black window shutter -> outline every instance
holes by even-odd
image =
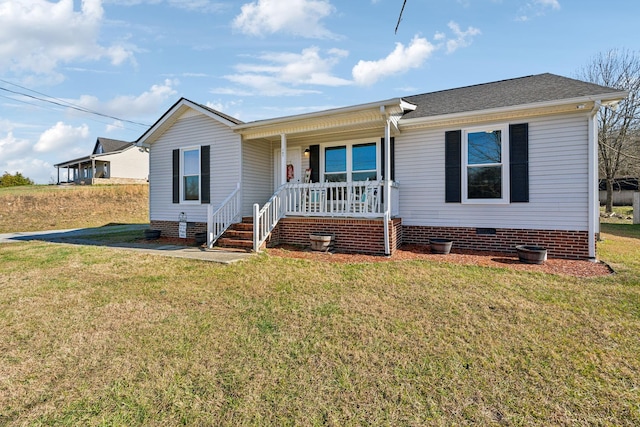
[[[461,170],[462,172],[461,157],[462,141],[461,139],[462,133],[460,129],[455,131],[449,131],[445,132],[445,202],[450,203],[461,203]]]
[[[311,169],[311,174],[310,178],[311,182],[316,182],[316,183],[320,181],[319,175],[320,165],[320,145],[311,145],[309,148],[310,151],[309,156],[309,166]]]
[[[509,137],[510,145],[509,149],[510,167],[510,201],[514,203],[519,202],[529,202],[529,186],[528,163],[528,123],[510,125],[509,130]]]
[[[201,204],[210,204],[210,145],[201,146],[200,160],[201,162],[200,168],[201,170]]]
[[[173,149],[172,172],[173,172],[172,179],[172,189],[173,203],[180,203],[180,149]]]
[[[393,182],[395,179],[395,137],[390,137],[390,158],[391,170],[390,177]],[[381,177],[386,179],[385,168],[385,140],[383,137],[381,140],[381,153],[380,158],[381,166],[380,171],[381,169]]]

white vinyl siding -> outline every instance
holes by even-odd
[[[137,146],[133,146],[123,151],[118,153],[101,155],[96,158],[96,162],[101,161],[110,162],[109,167],[109,178],[116,178],[148,179],[149,171],[149,155],[145,152],[141,152]]]
[[[150,190],[150,219],[155,220],[177,221],[179,213],[186,212],[188,222],[206,222],[207,204],[172,204],[172,150],[206,145],[210,145],[210,169],[211,203],[215,206],[219,205],[235,188],[240,179],[241,162],[240,141],[240,136],[234,133],[228,126],[202,114],[192,111],[181,117],[163,134],[152,144],[150,151],[150,168],[149,172]]]
[[[252,207],[255,202],[263,206],[273,193],[272,149],[270,143],[263,141],[244,141],[242,152],[243,160],[242,183],[242,192],[243,196],[242,211],[242,216],[253,216]]]
[[[493,205],[487,204],[478,205],[454,203],[445,203],[444,162],[445,132],[453,128],[405,131],[395,137],[396,180],[400,183],[400,216],[404,225],[445,226],[536,229],[577,230],[587,230],[588,220],[588,117],[583,114],[562,116],[512,121],[513,124],[529,122],[529,202]]]

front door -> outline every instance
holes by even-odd
[[[301,152],[300,147],[287,148],[287,182],[298,183],[302,183],[301,158]],[[281,184],[281,157],[280,159],[281,149],[274,149],[274,189],[278,188]]]

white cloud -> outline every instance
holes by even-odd
[[[218,12],[229,7],[229,5],[223,2],[219,2],[208,0],[166,0],[165,3],[172,7],[194,12],[205,13]],[[162,0],[105,0],[105,4],[114,4],[124,6],[133,6],[143,4],[157,4],[162,3]]]
[[[107,125],[105,129],[106,134],[107,133],[111,133],[119,131],[121,131],[125,128],[123,122],[119,120],[114,120],[112,123]]]
[[[416,36],[406,48],[402,43],[396,43],[395,49],[385,58],[375,61],[367,61],[361,60],[352,68],[352,74],[355,82],[360,85],[371,85],[384,77],[405,72],[410,68],[419,68],[436,49],[436,47],[424,38]]]
[[[77,100],[66,100],[72,103],[91,110],[121,118],[134,118],[157,113],[159,107],[169,98],[177,94],[176,90],[173,88],[178,82],[175,80],[166,79],[162,84],[154,85],[148,90],[137,96],[129,95],[118,96],[108,101],[104,102],[100,101],[97,97],[90,95],[83,95]]]
[[[457,23],[451,21],[448,25],[454,34],[455,38],[446,41],[447,53],[452,53],[460,48],[469,46],[472,42],[472,38],[477,35],[481,34],[481,31],[479,29],[472,27],[468,27],[466,31],[462,31]]]
[[[233,20],[233,27],[243,33],[254,36],[261,36],[281,32],[307,38],[338,38],[321,24],[321,20],[336,11],[334,7],[328,0],[258,0],[241,6],[241,13]]]
[[[123,43],[109,46],[103,46],[98,43],[99,33],[103,19],[102,0],[82,0],[80,11],[74,10],[74,0],[61,0],[53,3],[46,0],[0,0],[0,70],[10,70],[15,72],[28,71],[40,74],[54,73],[59,63],[63,62],[108,59],[116,66],[128,60],[133,60],[133,51]]]
[[[5,138],[0,138],[0,159],[7,159],[16,156],[20,156],[30,151],[30,143],[28,140],[15,138],[12,132],[10,130]],[[5,171],[0,171],[1,174]]]
[[[558,0],[532,0],[521,7],[517,14],[516,21],[520,21],[524,22],[529,21],[535,18],[546,15],[547,11],[556,11],[561,9],[561,6]]]
[[[86,143],[89,137],[89,127],[85,124],[78,127],[74,127],[66,124],[60,121],[41,135],[38,141],[33,147],[34,151],[44,153],[59,150],[64,150],[65,155],[68,155],[70,149],[73,149],[78,143]]]
[[[332,70],[344,57],[348,56],[348,52],[341,49],[329,49],[324,55],[318,47],[309,47],[300,53],[284,52],[266,52],[256,58],[262,62],[238,64],[235,68],[239,73],[225,76],[227,80],[250,89],[216,88],[212,92],[217,94],[256,95],[274,96],[293,95],[299,95],[309,93],[319,93],[319,90],[297,87],[301,85],[314,86],[326,86],[337,87],[351,84],[350,80],[339,78],[332,74]]]

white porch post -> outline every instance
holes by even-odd
[[[390,255],[389,222],[390,218],[391,206],[391,157],[390,130],[391,120],[387,116],[385,128],[384,149],[385,154],[384,159],[385,168],[384,185],[384,238],[385,254]]]
[[[91,160],[92,162],[91,181],[93,184],[93,179],[95,178],[96,174],[96,169],[95,160],[93,157]]]
[[[280,178],[280,185],[281,185],[287,182],[287,172],[286,168],[287,152],[287,140],[285,134],[281,134],[281,160],[280,173],[281,171]]]

